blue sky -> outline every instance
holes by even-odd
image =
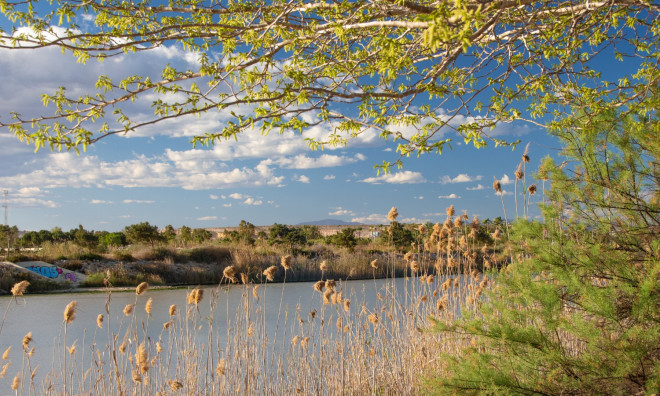
[[[501,202],[492,190],[493,176],[502,179],[508,216],[515,216],[513,175],[526,144],[530,144],[531,163],[527,173],[529,184],[540,159],[549,154],[554,155],[559,145],[540,128],[522,124],[505,124],[492,132],[499,138],[523,141],[517,149],[491,147],[479,150],[463,145],[460,138],[448,132],[444,136],[458,138],[441,156],[433,154],[405,159],[403,169],[378,177],[373,165],[397,159],[396,144],[380,139],[375,132],[366,132],[345,147],[311,151],[301,136],[292,134],[261,136],[257,130],[245,133],[236,141],[221,142],[210,148],[193,148],[190,142],[193,135],[209,128],[221,128],[229,113],[213,112],[198,118],[182,118],[148,127],[125,136],[108,137],[91,146],[86,153],[38,151],[18,141],[7,129],[0,129],[0,190],[8,190],[9,224],[24,230],[50,229],[57,226],[67,230],[82,224],[86,229],[115,231],[145,220],[162,228],[166,225],[200,227],[235,226],[243,219],[258,225],[278,223],[292,224],[328,218],[370,224],[384,224],[390,207],[398,207],[401,222],[443,221],[446,207],[453,204],[459,214],[464,210],[481,218],[503,216]],[[164,46],[148,53],[116,57],[102,62],[90,61],[84,66],[54,48],[20,51],[0,51],[0,117],[6,120],[10,110],[26,115],[47,114],[52,110],[41,107],[40,95],[66,85],[71,93],[81,93],[93,85],[98,75],[158,74],[165,63],[182,66],[195,64],[195,56],[172,46]],[[330,131],[330,126],[317,126],[305,132],[305,136],[323,136]],[[134,114],[148,114],[148,99],[135,103]],[[543,198],[538,193],[532,200],[532,207]]]

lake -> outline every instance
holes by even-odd
[[[88,380],[81,374],[100,362],[107,364],[111,346],[129,343],[128,350],[137,351],[139,341],[152,345],[170,345],[184,351],[192,349],[202,355],[207,354],[214,364],[224,358],[237,357],[245,352],[237,345],[247,345],[240,340],[255,336],[265,352],[257,357],[262,370],[274,370],[283,364],[280,356],[291,353],[291,345],[306,342],[320,354],[330,342],[340,351],[343,346],[348,332],[376,351],[375,330],[377,323],[385,323],[384,316],[390,316],[390,325],[380,327],[391,337],[401,337],[393,324],[405,322],[407,327],[425,325],[424,310],[408,314],[407,306],[420,306],[420,295],[429,295],[444,279],[435,279],[433,285],[407,278],[337,282],[337,289],[341,294],[339,308],[324,304],[322,294],[314,290],[313,283],[266,284],[258,286],[256,299],[251,288],[240,285],[225,287],[204,287],[204,297],[197,307],[186,304],[186,297],[191,289],[152,289],[139,296],[132,292],[112,292],[109,296],[105,293],[84,293],[28,295],[13,300],[9,297],[0,298],[0,315],[7,311],[0,337],[0,354],[11,346],[8,361],[12,362],[5,377],[0,379],[0,395],[9,394],[14,376],[23,367],[24,376],[38,366],[34,382],[41,383],[46,372],[56,373],[65,366],[72,372],[70,382],[80,384]],[[75,354],[64,349],[65,328],[63,313],[66,305],[75,300],[78,304],[74,320],[66,326],[66,347],[76,346]],[[169,310],[175,304],[178,310],[177,333],[186,337],[169,337],[162,324],[171,321]],[[28,367],[22,347],[23,336],[32,331],[32,339],[28,349],[35,348]],[[168,369],[162,374],[184,376],[179,369]],[[25,387],[25,393],[41,394],[43,389]],[[128,304],[135,304],[134,312],[127,316],[123,311]],[[104,314],[103,328],[98,328],[96,323],[98,314]],[[145,303],[152,298],[151,316],[145,312]],[[190,334],[194,334],[195,346],[185,345]],[[135,363],[130,357],[124,365],[124,369]],[[61,386],[62,378],[51,379],[57,386]],[[361,322],[348,315],[349,311],[360,317]],[[106,316],[106,303],[109,303],[110,314]],[[107,371],[109,366],[103,366],[99,371]],[[195,319],[194,326],[186,317]],[[259,372],[255,377],[269,375]]]

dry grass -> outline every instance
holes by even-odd
[[[206,294],[195,288],[179,306],[170,306],[167,323],[152,323],[151,316],[138,320],[137,307],[143,306],[151,314],[151,302],[147,284],[138,285],[134,303],[123,307],[113,306],[109,290],[105,310],[90,327],[90,331],[108,331],[108,344],[86,344],[85,358],[76,358],[76,340],[63,339],[57,347],[64,358],[53,362],[52,369],[40,383],[33,379],[29,344],[22,352],[23,365],[16,372],[16,389],[24,394],[61,394],[126,395],[184,394],[189,395],[278,394],[349,394],[424,394],[423,379],[430,374],[437,375],[448,369],[438,357],[442,352],[457,354],[472,340],[459,335],[438,334],[429,331],[429,317],[450,323],[463,310],[479,311],[480,297],[490,281],[482,272],[481,248],[470,237],[471,225],[451,219],[444,226],[437,224],[424,249],[419,245],[404,258],[395,254],[385,255],[372,267],[373,255],[357,253],[335,255],[331,257],[286,257],[232,250],[232,267],[225,267],[225,281]],[[267,301],[258,284],[285,274],[287,282],[304,269],[323,281],[310,286],[308,299],[324,301],[319,311],[306,312],[298,305],[295,317],[285,314],[278,318],[273,338],[273,325],[266,322]],[[350,273],[352,278],[370,279],[386,275],[390,277],[378,291],[376,302],[368,303],[364,295],[349,289],[335,273]],[[221,294],[227,287],[240,288],[242,297],[236,306],[227,305],[228,319],[223,323],[215,323],[213,315]],[[210,317],[200,313],[200,304],[209,304]],[[154,326],[161,330],[158,336],[147,336],[147,330]],[[247,284],[227,286],[229,281],[238,281],[237,274]],[[489,265],[496,266],[499,258],[489,255]],[[219,336],[219,328],[226,328],[226,339]],[[74,318],[65,314],[66,323]]]

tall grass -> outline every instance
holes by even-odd
[[[134,303],[121,308],[112,304],[112,291],[107,289],[106,310],[88,332],[93,340],[73,339],[66,331],[54,348],[56,359],[41,380],[35,380],[30,362],[35,351],[27,347],[19,351],[23,364],[13,371],[18,379],[16,390],[19,394],[63,394],[127,395],[182,394],[192,395],[261,394],[420,394],[424,392],[424,377],[452,369],[437,358],[441,352],[458,354],[472,340],[458,334],[439,334],[427,331],[432,320],[450,322],[467,309],[478,313],[481,294],[490,282],[482,269],[498,264],[495,248],[477,246],[474,237],[479,227],[478,220],[468,224],[465,217],[454,217],[452,213],[443,224],[436,224],[429,237],[404,257],[389,253],[372,264],[368,256],[300,257],[266,260],[260,254],[258,265],[255,257],[233,255],[234,266],[215,288],[192,290],[185,301],[170,310],[169,320],[158,324],[151,319],[151,304],[146,286],[138,286]],[[310,286],[307,301],[317,299],[320,309],[310,312],[298,304],[293,315],[282,312],[274,325],[265,319],[274,303],[266,300],[264,276],[257,276],[255,267],[262,268],[267,265],[278,265],[277,277],[289,280],[314,265],[322,285]],[[346,280],[353,278],[374,278],[376,302],[368,303],[366,292],[350,289]],[[239,288],[242,296],[239,303],[232,306],[220,296],[229,288]],[[333,268],[349,266],[355,269],[350,276],[334,277]],[[386,268],[391,278],[377,284],[375,278]],[[214,314],[219,308],[226,311],[226,320],[216,321]],[[65,330],[75,318],[70,310],[64,317]],[[107,331],[107,343],[97,343],[97,333]],[[156,337],[147,331],[155,326],[161,329]],[[230,284],[230,279],[237,282],[241,279],[244,284]],[[208,304],[208,311],[199,309]]]

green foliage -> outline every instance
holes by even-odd
[[[271,227],[269,229],[268,242],[271,244],[287,244],[291,250],[297,245],[302,245],[307,243],[307,240],[304,234],[299,228],[276,223]]]
[[[437,323],[438,331],[455,332],[474,338],[474,343],[459,357],[447,357],[451,375],[435,379],[437,393],[532,394],[655,394],[660,390],[660,177],[658,165],[660,158],[660,128],[656,115],[606,112],[585,122],[575,122],[572,129],[554,131],[564,145],[563,154],[568,162],[558,165],[548,158],[543,163],[540,176],[549,176],[552,183],[548,205],[543,208],[544,222],[518,221],[511,231],[510,247],[512,257],[518,257],[494,279],[495,287],[482,302],[481,317],[465,315],[464,319],[449,325]]]
[[[382,138],[397,140],[399,157],[441,152],[454,138],[481,148],[487,144],[516,145],[492,136],[490,130],[502,123],[520,120],[538,123],[559,122],[578,109],[597,109],[636,105],[658,81],[657,61],[660,25],[657,5],[654,1],[564,2],[476,2],[472,1],[338,2],[258,2],[243,0],[224,2],[221,7],[199,0],[163,4],[159,1],[128,2],[120,0],[74,2],[55,0],[49,6],[35,7],[29,2],[3,2],[0,12],[7,20],[0,37],[6,48],[57,46],[82,61],[157,49],[166,42],[195,53],[199,62],[181,69],[166,63],[158,78],[134,74],[116,80],[99,75],[95,89],[73,95],[64,86],[42,96],[43,105],[53,107],[52,116],[26,116],[16,113],[2,119],[0,125],[37,148],[80,150],[106,136],[133,131],[173,117],[195,116],[212,110],[231,113],[231,118],[219,128],[202,131],[192,141],[198,145],[236,138],[244,131],[255,127],[264,133],[290,131],[302,133],[321,122],[333,125],[327,136],[305,138],[312,149],[343,145],[368,130],[377,130]],[[148,97],[154,114],[134,119],[133,106]],[[384,171],[402,163],[399,159],[377,166]],[[92,16],[95,23],[79,24],[82,15]],[[456,136],[444,137],[447,125],[455,130]],[[617,67],[624,59],[635,59],[632,63]],[[402,129],[415,131],[409,135],[400,133]],[[53,36],[72,39],[49,40]]]
[[[414,240],[413,232],[402,224],[396,221],[392,221],[386,232],[380,234],[380,238],[382,242],[387,243],[392,243],[398,251],[406,251],[411,248],[411,244]]]
[[[155,243],[159,242],[163,240],[162,236],[160,234],[157,226],[153,226],[147,222],[142,222],[142,223],[130,225],[125,227],[123,232],[126,236],[126,240],[131,243],[139,244],[142,243],[149,243],[153,247]]]
[[[356,230],[352,228],[344,228],[339,232],[335,234],[328,236],[327,239],[328,243],[332,244],[339,247],[344,247],[352,249],[356,246],[358,241],[354,234]]]
[[[111,233],[107,233],[103,235],[100,239],[104,246],[109,247],[114,247],[125,246],[127,243],[127,239],[125,234],[120,232],[115,232]]]

